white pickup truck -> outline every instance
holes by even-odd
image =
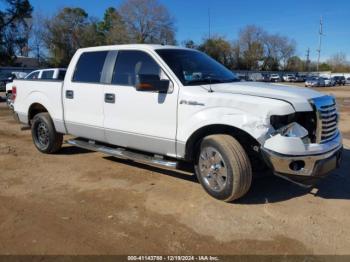
[[[64,81],[14,80],[14,110],[20,122],[31,127],[34,144],[42,153],[54,153],[60,149],[65,133],[78,137],[67,141],[71,145],[102,152],[109,155],[175,168],[184,162],[192,163],[199,182],[210,195],[220,200],[229,201],[242,197],[250,188],[253,171],[267,167],[275,174],[301,184],[308,184],[337,168],[340,164],[342,149],[342,137],[338,129],[338,116],[335,99],[330,96],[308,89],[261,83],[239,82],[233,73],[203,53],[194,50],[170,46],[152,45],[122,45],[81,49],[76,52],[68,68]]]

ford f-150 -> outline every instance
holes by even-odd
[[[56,153],[61,147],[64,135],[69,134],[77,138],[66,141],[71,145],[102,152],[109,155],[145,162],[174,169],[184,162],[193,164],[196,176],[203,187],[214,198],[226,201],[237,199],[246,194],[251,185],[253,172],[268,168],[277,175],[300,184],[309,185],[338,167],[340,163],[342,150],[342,138],[338,128],[338,116],[336,102],[333,97],[309,89],[264,83],[240,82],[232,72],[205,54],[195,50],[171,46],[153,45],[121,45],[79,49],[70,62],[64,81],[15,80],[13,86],[14,110],[20,122],[31,128],[33,141],[38,150],[44,153]]]

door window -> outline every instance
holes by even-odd
[[[46,70],[42,72],[41,80],[42,79],[53,79],[54,71],[55,70]]]
[[[39,71],[35,71],[37,72],[34,72],[30,74],[26,77],[26,79],[30,79],[33,80],[34,79],[38,79],[39,75]]]
[[[165,78],[166,78],[160,67],[154,60],[151,56],[144,52],[140,51],[118,51],[117,58],[113,73],[112,84],[118,85],[131,86],[135,86],[138,75],[149,75],[151,79],[155,77],[159,80]]]
[[[97,83],[101,82],[100,81],[103,68],[108,51],[100,51],[98,52],[86,52],[82,54],[81,55],[77,64],[75,70],[73,78],[73,82]]]

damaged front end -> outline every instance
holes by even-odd
[[[320,178],[325,176],[340,165],[342,152],[342,137],[337,127],[338,117],[334,99],[330,96],[326,96],[309,101],[315,111],[297,113],[285,116],[272,116],[270,121],[275,130],[270,133],[270,138],[266,139],[261,148],[263,158],[267,164],[273,171],[277,175],[302,185],[308,186],[313,184]]]

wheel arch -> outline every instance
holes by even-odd
[[[28,122],[30,126],[31,124],[31,123],[33,119],[37,114],[46,112],[50,114],[47,108],[40,103],[34,103],[32,104],[31,104],[28,110]]]
[[[231,136],[235,138],[242,146],[246,152],[251,162],[253,167],[257,167],[262,164],[265,168],[265,163],[261,157],[260,150],[260,143],[253,137],[250,134],[243,130],[233,126],[222,124],[212,124],[200,128],[195,131],[189,138],[186,143],[185,148],[185,161],[194,161],[197,153],[199,149],[200,143],[204,137],[211,135],[218,134],[226,134]],[[260,163],[255,163],[258,161]]]

